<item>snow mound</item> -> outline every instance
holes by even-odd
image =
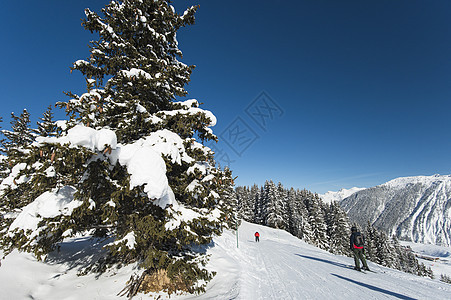
[[[38,197],[31,203],[24,207],[22,211],[13,222],[10,227],[10,230],[19,229],[23,229],[24,231],[31,230],[33,231],[32,236],[36,236],[39,232],[37,230],[39,222],[44,218],[52,218],[61,215],[70,215],[75,208],[79,207],[83,202],[75,200],[73,196],[76,191],[75,187],[66,186],[58,190],[49,191],[44,193]]]
[[[40,136],[36,138],[37,145],[45,143],[56,144],[69,144],[74,147],[81,146],[89,149],[92,151],[101,151],[105,149],[105,146],[108,146],[115,150],[117,143],[117,139],[116,135],[113,130],[107,129],[102,129],[98,130],[88,127],[81,125],[77,125],[69,130],[66,136],[60,137],[42,137]]]

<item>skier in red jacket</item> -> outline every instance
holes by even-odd
[[[255,232],[254,236],[255,234],[255,241],[258,242],[259,242],[259,236],[260,236],[259,232]]]

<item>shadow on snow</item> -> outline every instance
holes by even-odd
[[[400,299],[408,300],[412,300],[416,299],[397,293],[387,290],[371,285],[357,281],[332,273],[331,275],[350,282],[364,287],[372,290],[378,292],[386,294]],[[350,268],[350,266],[345,264],[329,260],[319,258],[315,257],[307,256],[299,254],[294,254],[300,257],[309,259],[321,262],[330,264],[336,266],[348,269]]]
[[[340,263],[333,261],[319,258],[315,257],[307,256],[299,254],[294,254],[300,257],[309,259],[326,263],[330,264],[344,268],[349,269],[350,266],[342,263]]]
[[[375,286],[360,282],[354,280],[335,274],[330,274],[344,280],[348,281],[357,285],[359,285],[374,291],[386,294],[400,299],[411,300],[415,300],[415,298],[413,298],[397,293],[386,290]]]

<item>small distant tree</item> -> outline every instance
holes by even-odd
[[[11,130],[1,130],[6,139],[3,144],[4,150],[10,160],[15,160],[17,155],[20,155],[20,151],[24,149],[30,145],[33,140],[33,136],[32,131],[30,127],[30,115],[26,109],[24,109],[20,116],[17,116],[13,113],[11,113]]]
[[[451,277],[447,275],[443,274],[441,274],[440,279],[440,281],[450,284],[451,284]]]
[[[6,150],[4,147],[5,143],[5,139],[3,134],[3,130],[1,130],[2,127],[1,124],[3,121],[4,120],[0,117],[0,180],[6,177],[7,175],[8,169],[7,156],[4,154],[6,154]]]
[[[40,122],[37,122],[37,129],[32,131],[36,134],[43,137],[49,137],[61,135],[61,128],[59,128],[56,124],[53,119],[53,115],[52,106],[50,105],[47,109],[43,114],[44,115],[40,118]]]

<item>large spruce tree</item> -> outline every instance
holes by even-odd
[[[66,122],[53,122],[50,109],[46,112],[36,132],[40,135],[33,141],[27,138],[20,146],[5,143],[9,147],[26,149],[21,157],[11,162],[17,170],[4,179],[1,187],[2,199],[10,198],[18,188],[17,178],[26,170],[24,190],[32,203],[23,203],[14,207],[17,211],[10,227],[2,232],[1,245],[6,253],[16,248],[34,253],[41,258],[57,248],[60,242],[77,234],[91,235],[105,238],[104,256],[84,271],[104,271],[110,266],[137,263],[142,270],[130,283],[128,291],[129,297],[141,290],[151,290],[143,282],[159,276],[169,277],[170,283],[156,288],[166,290],[170,293],[176,290],[201,292],[212,275],[203,268],[206,258],[196,245],[207,245],[213,236],[220,233],[224,220],[229,218],[235,204],[230,202],[231,172],[216,169],[213,153],[203,142],[217,139],[209,127],[216,123],[213,113],[200,109],[197,100],[175,101],[177,97],[186,96],[185,86],[189,81],[193,66],[188,66],[178,60],[182,55],[176,39],[177,29],[194,23],[195,7],[188,8],[183,14],[178,14],[168,1],[152,0],[113,1],[104,8],[101,15],[87,9],[83,25],[87,30],[97,33],[98,39],[90,43],[90,58],[74,62],[72,70],[81,72],[86,77],[87,91],[80,96],[68,91],[69,101],[57,103],[69,116]],[[36,209],[51,200],[62,205],[60,211],[41,215]],[[20,221],[33,210],[33,226],[27,227]]]

